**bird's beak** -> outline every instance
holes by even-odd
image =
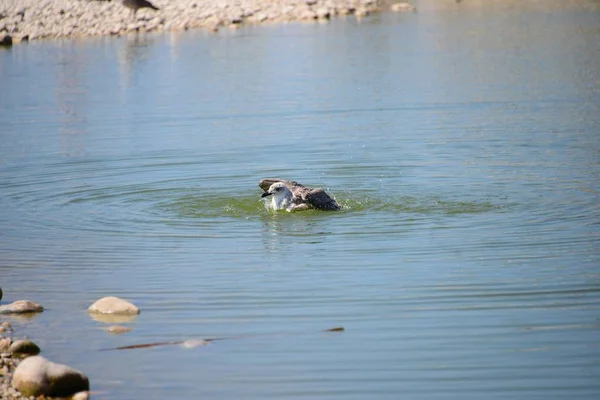
[[[264,198],[273,194],[273,193],[268,192],[264,192],[261,196],[261,198]]]

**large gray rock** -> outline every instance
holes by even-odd
[[[65,365],[54,363],[41,356],[32,356],[22,361],[15,370],[11,383],[12,386],[17,389],[25,396],[41,396],[66,397],[82,391],[89,391],[89,379],[81,372]]]
[[[19,300],[7,305],[0,306],[0,314],[12,314],[35,313],[43,311],[43,307],[39,304],[26,300]]]
[[[93,313],[111,314],[130,315],[136,315],[140,313],[139,308],[133,304],[129,302],[119,298],[110,296],[111,297],[105,297],[99,300],[94,303],[88,308],[88,312]]]
[[[40,349],[35,343],[30,340],[26,339],[17,340],[12,343],[8,349],[8,351],[14,355],[19,356],[25,356],[36,355],[40,353]]]

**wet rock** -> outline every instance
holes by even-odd
[[[88,308],[88,312],[93,313],[112,314],[131,315],[135,315],[140,313],[139,308],[133,304],[129,302],[119,298],[110,296],[111,297],[105,297],[97,301]]]
[[[119,325],[113,325],[107,328],[107,332],[117,334],[121,334],[126,333],[132,330],[130,327],[127,327]]]
[[[70,396],[70,400],[87,400],[90,398],[90,394],[89,391],[82,391],[75,394],[71,397]]]
[[[13,314],[34,313],[43,312],[43,307],[39,304],[26,300],[19,300],[7,305],[0,306],[0,314]]]
[[[89,390],[89,379],[81,372],[65,365],[54,363],[41,356],[33,356],[25,359],[19,364],[14,373],[11,384],[15,388],[19,390],[24,396],[47,396],[64,397],[72,395],[76,393]]]
[[[191,339],[185,341],[180,345],[185,348],[193,348],[201,346],[205,346],[208,345],[209,341],[201,339]]]
[[[13,44],[12,37],[7,33],[0,33],[0,46],[7,47],[13,46],[11,45]]]
[[[22,357],[25,356],[29,356],[36,355],[40,353],[40,349],[35,343],[30,340],[26,339],[17,340],[12,343],[8,349],[8,351],[14,355]]]

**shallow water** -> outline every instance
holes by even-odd
[[[215,35],[199,31],[135,37],[33,42],[0,52],[0,282],[5,302],[25,298],[42,303],[47,311],[31,319],[12,319],[18,331],[36,340],[47,357],[85,371],[90,377],[95,398],[333,399],[396,398],[597,398],[600,393],[600,321],[600,6],[594,1],[480,4],[466,2],[421,2],[418,13],[342,19],[326,24],[293,24],[225,30]],[[345,207],[341,212],[268,213],[263,206],[257,184],[262,177],[282,177],[325,188]],[[111,294],[131,299],[143,310],[127,335],[114,336],[103,331],[107,324],[90,318],[85,310],[96,298]],[[100,349],[143,343],[216,337],[232,338],[189,349],[173,346],[103,353]],[[343,334],[320,331],[344,325]]]

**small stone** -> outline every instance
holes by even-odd
[[[205,340],[201,339],[189,339],[191,340],[187,340],[182,343],[182,347],[187,348],[193,348],[207,345],[209,342]]]
[[[8,350],[11,345],[12,341],[12,339],[7,337],[7,338],[0,339],[0,352],[4,352]]]
[[[89,378],[79,371],[64,365],[51,362],[41,356],[33,356],[27,358],[20,363],[13,374],[11,385],[18,390],[25,396],[41,396],[66,397],[82,391],[89,391]]]
[[[34,343],[30,340],[24,339],[22,340],[17,340],[10,345],[8,351],[14,355],[25,356],[36,355],[40,353],[40,348]]]
[[[0,33],[0,46],[8,47],[12,46],[13,43],[12,38],[8,33]],[[2,313],[1,310],[0,313]]]
[[[101,299],[97,301],[88,308],[88,312],[92,313],[115,314],[121,314],[130,315],[139,314],[140,312],[139,308],[133,304],[117,297],[110,296]]]
[[[26,300],[19,300],[7,305],[0,306],[0,314],[9,314],[13,313],[15,314],[32,313],[43,312],[43,307],[39,304]]]
[[[107,330],[109,333],[120,334],[126,333],[132,330],[130,329],[132,328],[119,325],[113,325],[109,327],[108,326]]]
[[[405,12],[414,11],[415,7],[408,3],[395,3],[390,7],[391,11],[396,12]]]

